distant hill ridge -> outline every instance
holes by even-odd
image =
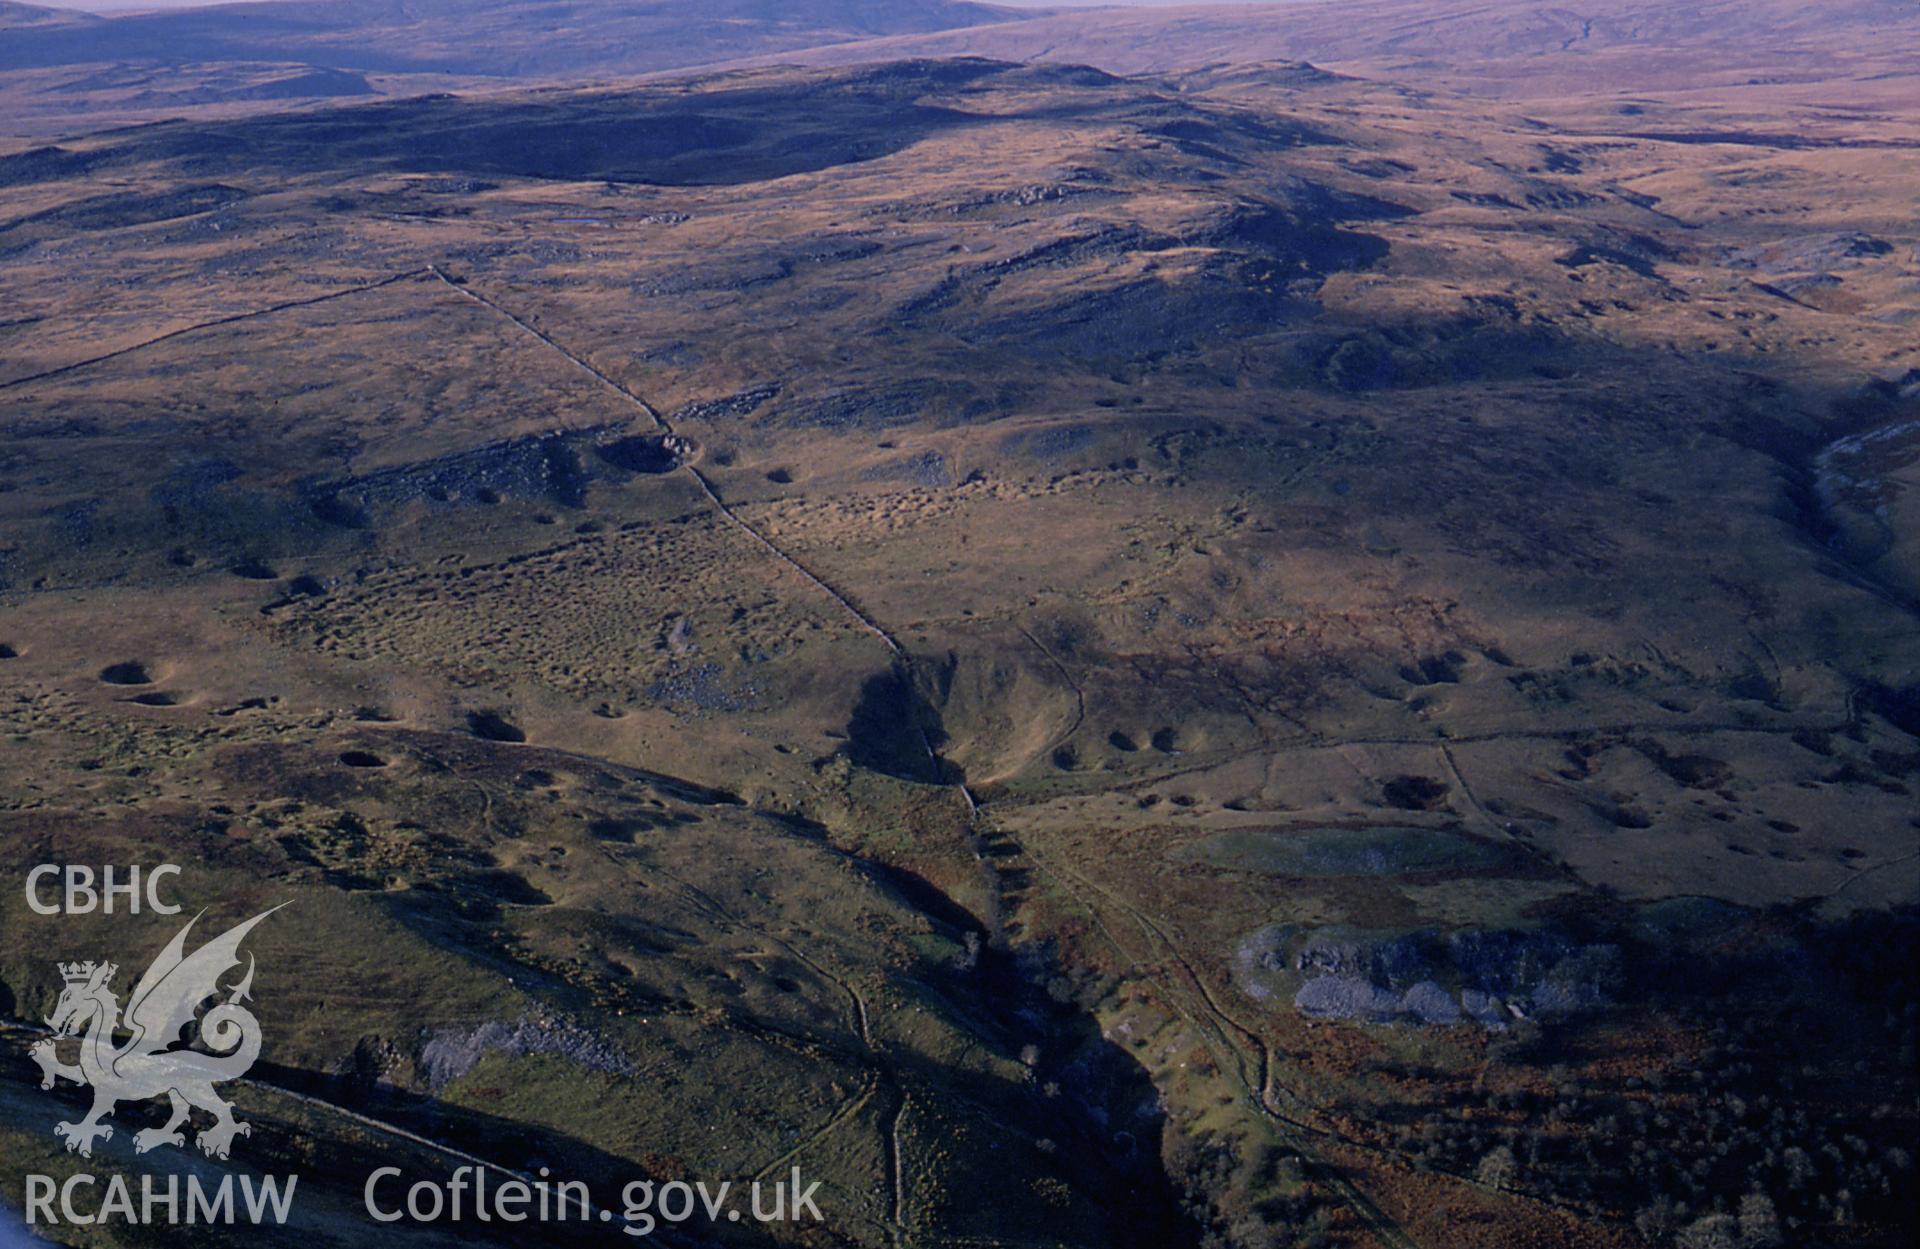
[[[1020,20],[1035,12],[953,0],[570,0],[326,0],[302,4],[250,3],[102,17],[0,1],[0,28],[10,32],[0,47],[0,71],[117,61],[282,61],[361,71],[515,77],[642,73],[890,35],[915,34]]]
[[[1204,66],[1284,62],[1364,66],[1368,75],[1417,85],[1472,86],[1501,93],[1523,83],[1558,92],[1586,74],[1584,85],[1612,91],[1626,85],[1697,85],[1705,74],[1772,73],[1783,51],[1801,58],[1801,72],[1828,72],[1836,64],[1878,59],[1900,67],[1899,50],[1920,44],[1920,2],[1911,0],[1689,0],[1590,0],[1579,6],[1546,5],[1534,0],[1295,0],[1291,3],[1028,11],[1023,20],[838,43],[779,58],[817,64],[960,55],[1084,64],[1121,74],[1173,72]],[[1913,73],[1910,55],[1896,73]]]
[[[1123,74],[1270,61],[1365,63],[1409,73],[1499,63],[1501,76],[1552,76],[1575,63],[1624,53],[1665,58],[1669,75],[1734,65],[1787,47],[1821,55],[1877,55],[1920,39],[1920,4],[1913,0],[1702,0],[1679,6],[1660,0],[1592,0],[1577,9],[1542,5],[1533,0],[1299,0],[1275,4],[1092,9],[1013,8],[964,0],[311,0],[298,4],[259,2],[103,16],[0,0],[0,72],[111,62],[165,63],[278,62],[355,71],[519,79],[633,76],[715,64],[789,59],[814,64],[962,55],[1088,64]]]
[[[76,11],[15,3],[10,0],[0,0],[0,30],[15,30],[51,26],[70,27],[94,24],[104,20],[92,15]]]

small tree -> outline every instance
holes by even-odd
[[[1501,1190],[1511,1188],[1518,1173],[1518,1163],[1513,1151],[1503,1144],[1489,1152],[1481,1161],[1476,1171],[1476,1179],[1482,1184]]]
[[[1740,1201],[1737,1218],[1739,1242],[1743,1249],[1771,1249],[1779,1244],[1781,1239],[1778,1217],[1773,1201],[1764,1193],[1756,1191],[1747,1194]]]
[[[1634,1226],[1644,1239],[1656,1244],[1665,1244],[1672,1236],[1679,1223],[1680,1217],[1671,1198],[1661,1195],[1635,1215]]]
[[[980,960],[983,941],[978,931],[969,930],[964,934],[962,949],[955,954],[953,961],[954,968],[961,972],[970,972],[977,967]]]
[[[1782,1155],[1782,1164],[1789,1188],[1793,1190],[1803,1189],[1817,1177],[1817,1169],[1810,1156],[1804,1149],[1795,1146],[1787,1148]]]
[[[1675,1241],[1676,1249],[1740,1249],[1739,1231],[1736,1221],[1732,1216],[1721,1214],[1712,1214],[1695,1221],[1683,1229]]]

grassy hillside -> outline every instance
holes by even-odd
[[[176,860],[190,901],[234,918],[291,898],[258,945],[268,1057],[243,1102],[263,1125],[247,1166],[300,1162],[324,1197],[303,1237],[352,1243],[355,1170],[371,1155],[617,1178],[819,1173],[829,1226],[758,1243],[1664,1246],[1759,1191],[1797,1242],[1898,1246],[1911,1240],[1920,637],[1910,495],[1920,405],[1912,105],[1831,106],[1834,85],[1792,83],[1504,102],[1265,61],[1125,78],[1087,67],[950,58],[367,102],[118,129],[0,153],[0,672],[0,842],[8,863]],[[29,1030],[59,989],[54,958],[147,958],[169,927],[45,922],[0,892],[0,1013]],[[0,1087],[0,1193],[56,1158],[55,1113],[17,1061]]]

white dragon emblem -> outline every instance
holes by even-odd
[[[223,992],[217,980],[239,962],[239,944],[251,929],[274,911],[269,909],[185,954],[185,941],[198,916],[183,927],[140,978],[122,1019],[119,998],[108,986],[118,967],[111,963],[88,962],[59,965],[66,985],[48,1022],[55,1038],[34,1043],[29,1054],[43,1071],[42,1089],[52,1089],[58,1077],[93,1088],[93,1108],[82,1122],[59,1122],[54,1130],[70,1150],[90,1158],[96,1139],[112,1139],[113,1125],[105,1121],[119,1103],[168,1096],[172,1111],[165,1126],[140,1130],[133,1139],[136,1153],[186,1142],[180,1129],[195,1108],[213,1116],[216,1122],[195,1136],[200,1149],[210,1157],[227,1159],[234,1136],[251,1134],[249,1125],[234,1120],[231,1106],[215,1093],[215,1084],[242,1076],[256,1060],[262,1043],[258,1019],[242,1004],[250,997],[254,968],[250,955],[246,976],[198,1020],[197,1037],[204,1050],[182,1046],[182,1031],[195,1020],[200,1004]],[[71,1065],[59,1059],[59,1045],[78,1035],[78,1062]]]

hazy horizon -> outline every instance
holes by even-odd
[[[65,9],[104,14],[121,14],[172,9],[207,7],[223,4],[250,3],[325,4],[330,0],[143,0],[21,0],[37,7]],[[1196,0],[980,0],[980,2],[1015,8],[1159,7],[1194,7]],[[1276,3],[1280,0],[1198,0],[1206,5],[1247,5]]]

